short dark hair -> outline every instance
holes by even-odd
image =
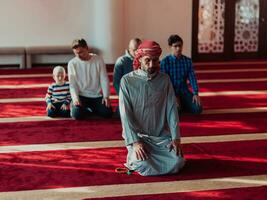
[[[183,40],[182,39],[179,35],[175,34],[171,35],[170,35],[168,39],[168,45],[171,46],[172,46],[172,44],[179,42],[181,42],[183,45]]]
[[[72,49],[75,49],[79,47],[87,48],[88,46],[86,41],[84,40],[86,39],[80,38],[82,39],[77,39],[73,40],[72,45]]]
[[[133,38],[133,42],[134,41],[137,43],[141,43],[142,42],[140,38]]]

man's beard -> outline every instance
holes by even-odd
[[[146,69],[144,68],[146,67],[142,67],[142,70],[148,73],[149,74],[153,74],[158,71],[159,71],[159,67],[154,67]]]
[[[147,68],[147,73],[150,74],[152,74],[156,72],[156,69],[154,68],[149,68],[148,70]]]

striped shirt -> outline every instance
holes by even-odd
[[[172,55],[168,55],[161,61],[160,66],[160,71],[168,74],[169,75],[176,94],[177,95],[181,93],[185,92],[189,90],[187,82],[189,79],[189,82],[192,88],[193,94],[198,94],[198,86],[196,78],[193,67],[192,60],[186,56],[182,55],[178,58],[176,56]]]
[[[69,86],[69,82],[65,82],[63,85],[59,85],[55,83],[52,83],[48,88],[46,96],[46,103],[59,103],[59,102],[63,103],[67,105],[70,103],[71,99]]]

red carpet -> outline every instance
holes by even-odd
[[[130,176],[113,172],[116,167],[122,167],[126,157],[126,148],[108,148],[73,150],[59,150],[18,153],[0,153],[0,191],[13,191],[86,186],[137,183],[160,182],[186,180],[195,180],[209,178],[218,178],[235,176],[258,175],[267,175],[267,161],[266,157],[267,147],[267,140],[250,140],[246,141],[183,144],[184,152],[188,163],[180,174],[154,177],[142,177],[136,174]],[[103,120],[99,119],[93,119],[78,121],[61,119],[57,121],[25,122],[1,123],[0,136],[0,146],[5,147],[14,145],[43,144],[74,142],[121,140],[121,125],[118,119]],[[181,135],[185,137],[190,136],[204,136],[255,133],[267,133],[267,112],[259,113],[230,113],[205,115],[194,115],[184,114],[180,116]],[[137,200],[142,199],[244,199],[256,199],[263,200],[267,198],[266,186],[264,187],[255,187],[201,191],[177,193],[143,195],[115,197],[119,199]],[[242,95],[212,96],[205,96],[201,98],[205,109],[267,107],[267,94]],[[0,118],[31,116],[45,116],[45,102],[36,102],[0,103],[1,107]],[[253,82],[199,83],[200,92],[247,91],[267,90],[265,82],[258,82]],[[205,73],[197,73],[198,80],[256,78],[267,78],[267,72],[260,72]],[[17,98],[44,98],[47,87],[29,89],[0,89],[0,99]],[[49,84],[53,81],[51,77],[29,78],[2,78],[0,80],[0,85],[12,85]],[[267,63],[262,64],[257,63],[251,65],[243,64],[210,66],[206,65],[196,65],[195,69],[199,70],[214,69],[267,69]],[[42,67],[29,70],[6,69],[0,71],[0,75],[52,73],[52,69]],[[118,104],[118,100],[111,100],[114,107]],[[111,86],[111,93],[115,94],[114,88]],[[103,198],[109,200],[116,198],[111,197],[112,198]]]
[[[0,99],[13,98],[44,98],[47,91],[47,87],[42,87],[44,88],[40,88],[20,89],[0,89]]]
[[[46,110],[45,112],[46,106],[45,101],[41,102],[37,102],[15,103],[0,103],[2,109],[0,115],[1,118],[8,117],[13,117],[32,116],[42,116],[46,115]]]
[[[197,70],[208,70],[225,69],[247,69],[260,68],[265,69],[267,68],[267,64],[266,60],[265,62],[258,61],[260,62],[250,61],[242,61],[240,62],[234,62],[228,63],[230,62],[222,63],[215,62],[213,63],[195,63],[194,65],[194,69]]]
[[[5,89],[0,89],[0,99],[13,98],[35,98],[44,98],[47,91],[47,87],[42,87],[38,88],[31,88],[27,89],[23,88]],[[115,91],[116,90],[112,87],[110,91],[112,95],[116,95]]]
[[[236,108],[259,107],[266,107],[267,103],[266,98],[267,98],[267,94],[262,95],[241,95],[219,96],[206,96],[201,98],[204,109],[215,109]],[[45,100],[42,102],[34,102],[12,103],[0,103],[2,110],[0,117],[12,117],[29,116],[29,112],[30,113],[35,116],[42,116],[46,114],[45,109],[46,107]],[[114,110],[118,105],[118,99],[113,99],[115,100],[111,100],[111,104]],[[44,95],[43,98],[44,99]]]
[[[121,140],[121,125],[119,120],[115,119],[107,120],[96,119],[92,120],[84,120],[82,121],[68,120],[33,122],[2,123],[1,124],[0,145],[3,146],[13,145],[34,144],[59,143],[66,142],[104,141],[111,140]],[[181,131],[182,136],[199,136],[222,135],[244,133],[256,133],[267,132],[267,113],[251,113],[247,114],[233,114],[226,116],[209,115],[195,116],[182,116]],[[195,120],[195,124],[191,122]]]
[[[267,93],[262,95],[261,94],[253,95],[239,95],[219,96],[206,96],[201,98],[202,103],[204,107],[204,109],[214,109],[233,108],[239,108],[258,107],[266,107],[267,105]]]
[[[239,83],[216,83],[218,84],[212,83],[200,83],[200,92],[211,92],[230,91],[249,91],[266,90],[267,88],[264,82],[255,82],[249,83],[245,82],[241,82]],[[42,87],[40,88],[20,89],[21,88],[13,89],[0,89],[0,98],[28,98],[37,96],[38,97],[43,97],[46,92],[47,88],[48,87]],[[115,90],[112,86],[111,89],[111,94],[116,95]],[[30,92],[32,92],[32,96],[30,96]]]
[[[248,91],[261,90],[265,90],[267,89],[266,84],[266,82],[238,82],[232,83],[200,83],[199,82],[200,92],[209,92],[228,91]]]
[[[117,197],[102,198],[100,199],[107,200],[141,200],[139,199],[145,200],[149,200],[153,199],[160,200],[213,200],[217,199],[230,200],[263,200],[267,199],[267,186],[263,186],[261,187],[237,188],[233,189],[211,190],[195,192],[170,193],[166,194],[150,195],[135,196]],[[99,198],[90,198],[90,200],[99,200]]]
[[[31,69],[27,69],[19,70],[17,68],[15,69],[1,69],[0,71],[0,75],[4,75],[19,74],[34,74],[47,73],[51,73],[52,75],[53,70],[52,66],[49,66],[45,67],[35,67]]]
[[[0,154],[1,178],[0,191],[11,191],[47,188],[54,188],[96,185],[137,183],[167,181],[185,180],[221,177],[251,175],[257,175],[267,173],[267,161],[266,157],[267,147],[267,141],[246,141],[244,142],[234,142],[203,144],[196,144],[184,145],[184,151],[186,156],[187,162],[186,166],[182,172],[176,175],[172,175],[153,177],[142,177],[136,174],[130,176],[118,174],[113,171],[117,167],[122,167],[125,160],[126,152],[126,148],[116,148],[102,149],[55,151],[23,153]]]
[[[35,84],[52,84],[50,83],[54,82],[52,77],[42,77],[34,78],[31,77],[27,78],[10,78],[0,79],[0,85],[19,85],[26,84],[24,85]]]
[[[199,80],[204,79],[210,79],[208,80],[217,79],[236,79],[238,76],[238,79],[249,78],[249,79],[254,78],[258,78],[267,77],[267,71],[253,72],[253,71],[251,72],[233,72],[229,73],[229,72],[214,73],[208,74],[210,73],[202,73],[196,74],[196,75]]]

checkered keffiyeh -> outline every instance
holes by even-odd
[[[143,41],[139,46],[135,54],[134,60],[133,62],[133,66],[135,70],[139,68],[140,68],[140,63],[139,59],[144,56],[149,55],[155,57],[160,57],[162,50],[160,46],[157,42],[153,41],[145,40],[147,41]]]

